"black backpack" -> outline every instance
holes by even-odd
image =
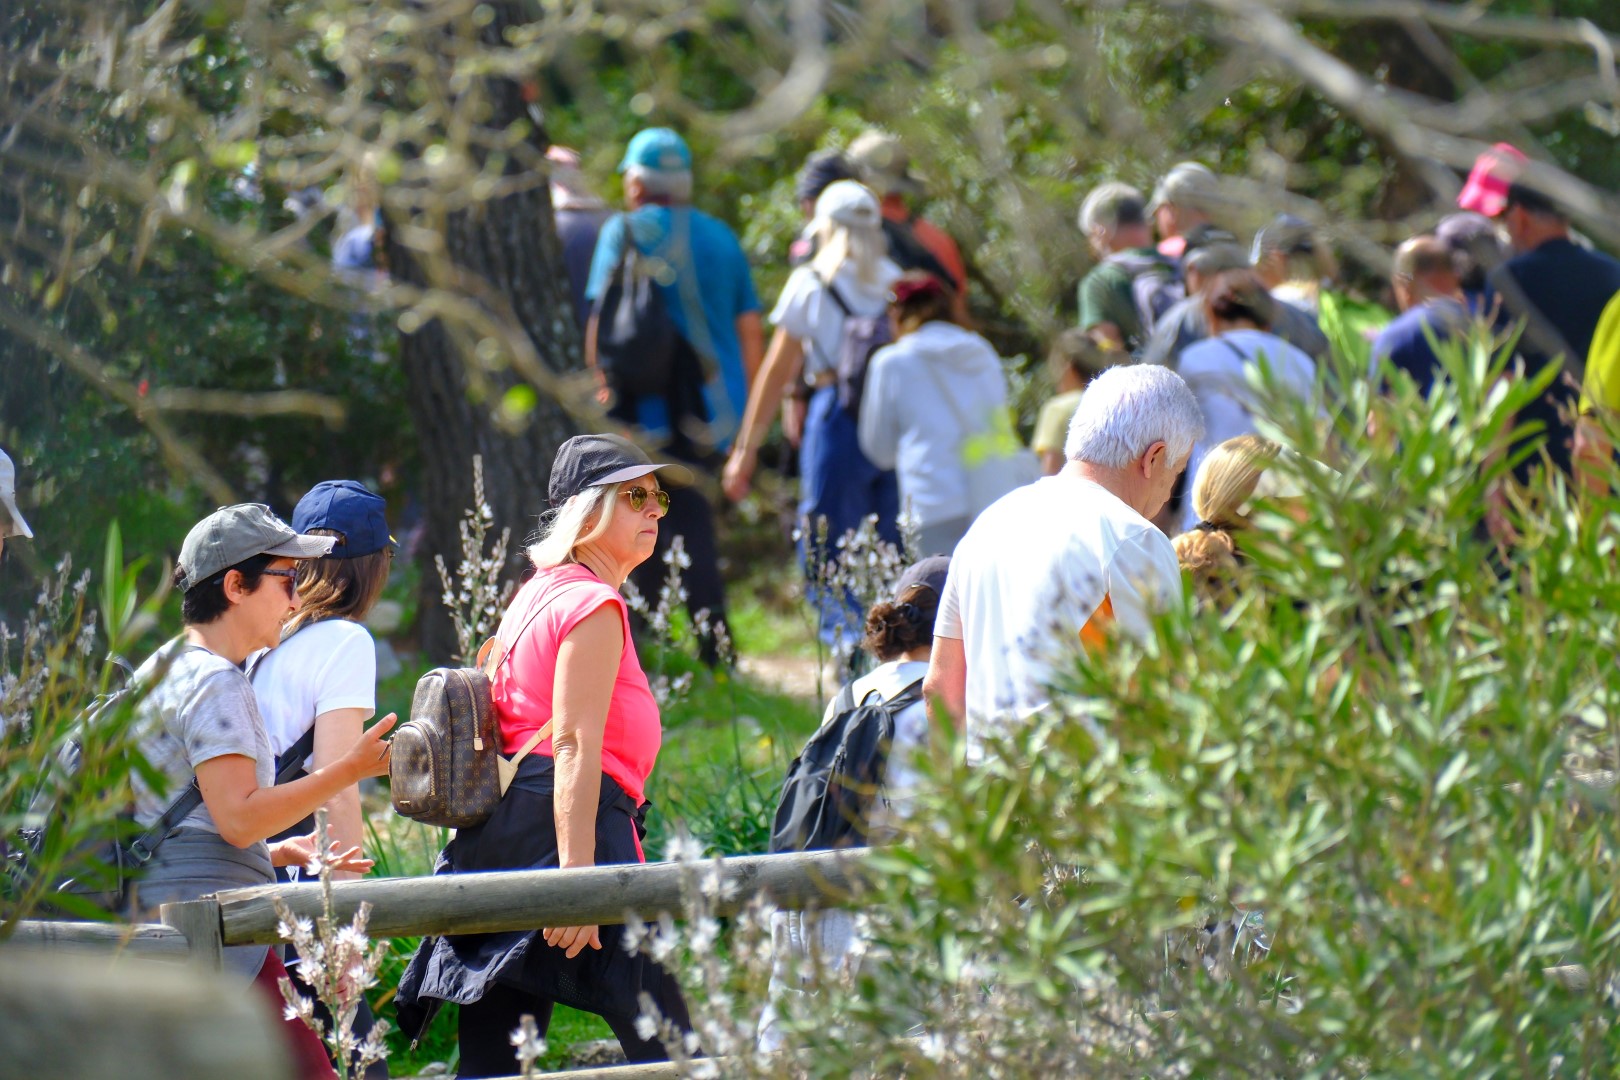
[[[885,218],[881,225],[887,241],[889,258],[903,271],[919,270],[930,274],[954,291],[958,289],[958,282],[942,263],[917,237],[909,221],[892,220]]]
[[[653,265],[657,260],[638,251],[627,218],[622,217],[624,242],[622,255],[604,291],[596,299],[592,312],[597,324],[597,361],[610,387],[621,398],[664,395],[671,385],[678,351],[683,343],[666,303],[664,292],[654,278]]]
[[[772,829],[769,852],[828,850],[866,845],[873,804],[880,791],[895,730],[895,716],[922,698],[920,679],[886,701],[871,701],[872,693],[857,704],[852,683],[844,686],[834,704],[834,715],[813,736],[789,768]]]
[[[168,837],[204,801],[195,776],[151,825],[143,830],[135,824],[133,803],[121,812],[112,834],[70,854],[77,867],[77,875],[47,882],[42,914],[83,917],[97,911],[121,915],[129,910],[138,878]],[[80,735],[65,742],[52,763],[38,779],[22,825],[11,837],[0,837],[0,872],[10,878],[12,887],[26,888],[34,881],[37,864],[52,843],[52,831],[62,827],[55,814],[56,801],[68,787],[80,781],[83,739],[99,738],[98,729],[126,713],[135,703],[134,668],[116,655],[108,660],[125,672],[125,683],[94,700],[79,721]],[[277,784],[286,783],[301,771],[301,764],[314,750],[313,726],[278,761]]]

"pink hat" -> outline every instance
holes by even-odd
[[[1499,143],[1478,157],[1457,200],[1457,205],[1463,209],[1494,217],[1501,213],[1506,205],[1508,190],[1527,160],[1526,155],[1510,144]]]

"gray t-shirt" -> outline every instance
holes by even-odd
[[[249,679],[235,664],[205,649],[178,638],[159,649],[135,674],[137,684],[144,685],[167,663],[162,679],[140,703],[141,748],[149,763],[170,781],[164,793],[153,792],[137,777],[134,783],[136,820],[144,827],[151,825],[191,781],[199,764],[227,755],[241,755],[254,759],[257,784],[267,789],[275,783],[275,760]],[[205,805],[199,805],[180,825],[219,833]]]

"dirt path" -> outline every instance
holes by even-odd
[[[840,684],[833,664],[829,663],[822,668],[814,658],[789,655],[746,656],[738,657],[737,666],[741,674],[754,681],[777,692],[815,703],[823,701],[835,691]]]

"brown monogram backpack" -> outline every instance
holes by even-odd
[[[553,724],[548,720],[510,760],[500,753],[500,738],[492,701],[492,681],[497,670],[511,652],[496,638],[481,646],[475,667],[440,667],[425,673],[417,683],[408,719],[393,736],[389,774],[393,809],[402,816],[428,825],[462,829],[482,824],[493,814],[524,758],[549,735]],[[518,632],[519,638],[552,601],[539,606]]]

